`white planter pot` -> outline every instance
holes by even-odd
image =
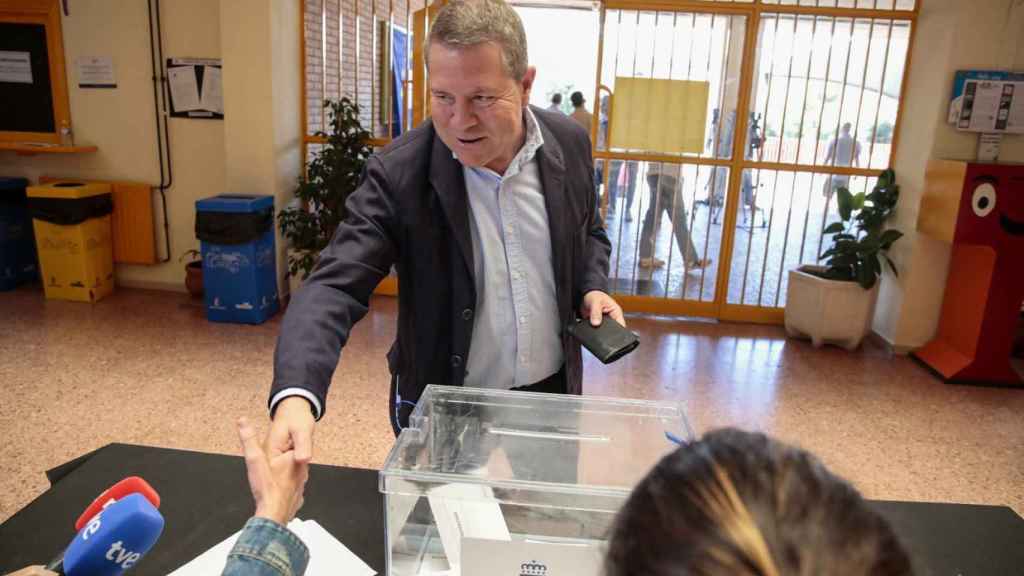
[[[789,272],[789,282],[785,312],[785,325],[788,336],[810,339],[815,347],[820,347],[827,343],[837,345],[849,350],[855,350],[871,329],[881,278],[871,290],[865,290],[857,283],[830,280],[802,271],[813,267],[803,267]]]

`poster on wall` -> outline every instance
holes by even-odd
[[[0,51],[0,82],[28,84],[33,84],[33,79],[31,65],[31,56],[29,52],[21,51]]]
[[[78,84],[79,88],[93,88],[112,89],[117,87],[115,72],[112,57],[108,56],[98,56],[96,57],[80,57],[76,59],[76,66],[78,74]]]
[[[1002,71],[958,71],[955,76],[953,96],[949,113],[948,122],[954,125],[959,131],[1004,134],[1024,134],[1024,73],[1018,73]]]
[[[222,65],[220,59],[186,58],[172,58],[167,60],[167,79],[171,100],[171,117],[210,119],[224,119],[224,113],[222,82]]]

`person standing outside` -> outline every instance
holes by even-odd
[[[562,93],[556,93],[551,96],[550,104],[547,109],[549,112],[563,113],[561,108],[562,100]]]
[[[830,166],[848,167],[853,166],[859,166],[861,150],[861,145],[851,134],[852,124],[848,122],[842,126],[840,135],[829,144],[824,164]],[[830,204],[836,189],[849,186],[850,177],[846,175],[833,175],[827,178],[824,185],[823,194],[826,200],[826,209]]]
[[[570,101],[573,107],[573,111],[570,115],[573,119],[583,127],[588,134],[591,130],[592,114],[585,109],[585,99],[581,91],[574,91],[570,97]]]

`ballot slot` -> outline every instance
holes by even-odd
[[[379,479],[385,498],[389,573],[399,576],[522,573],[522,565],[537,561],[550,568],[573,566],[571,573],[587,576],[599,557],[616,515],[635,484],[662,456],[677,447],[673,439],[687,441],[693,438],[681,404],[449,387],[428,387],[389,455]]]

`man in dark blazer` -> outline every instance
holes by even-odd
[[[501,0],[452,0],[440,11],[431,29],[427,51],[432,118],[369,159],[361,185],[347,200],[348,214],[302,289],[295,294],[284,319],[275,354],[275,372],[270,401],[273,420],[267,447],[274,453],[294,448],[300,462],[311,459],[313,423],[325,413],[328,386],[352,326],[366,314],[371,293],[395,265],[399,286],[398,336],[386,358],[392,376],[389,415],[397,434],[428,383],[581,394],[582,362],[580,346],[564,329],[579,313],[597,326],[605,314],[624,325],[621,307],[606,293],[610,248],[596,205],[590,143],[586,132],[566,116],[527,106],[536,70],[527,66],[525,33],[516,12]]]

